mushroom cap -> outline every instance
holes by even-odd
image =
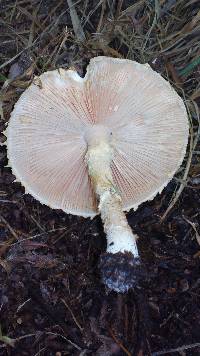
[[[88,65],[85,77],[81,78],[75,71],[62,69],[46,72],[36,79],[22,95],[16,104],[11,116],[7,130],[7,143],[9,163],[15,176],[24,185],[25,190],[41,202],[53,208],[61,209],[65,212],[83,216],[94,216],[98,213],[95,194],[88,173],[86,158],[88,144],[87,137],[91,138],[93,128],[95,133],[103,131],[112,133],[113,158],[111,163],[111,167],[114,181],[122,198],[123,210],[136,209],[141,203],[151,199],[165,187],[181,164],[184,157],[188,140],[188,121],[186,109],[182,100],[168,82],[146,64],[142,64],[129,60],[112,58],[100,56],[92,59]]]

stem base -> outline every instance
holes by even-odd
[[[119,293],[125,293],[131,288],[135,287],[137,285],[143,274],[143,269],[141,265],[140,258],[135,258],[132,253],[128,252],[123,253],[119,252],[120,253],[105,253],[101,255],[100,263],[100,267],[102,276],[102,280],[105,285],[110,289],[115,291]]]

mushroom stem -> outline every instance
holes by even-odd
[[[111,147],[108,143],[103,141],[94,146],[89,147],[87,155],[89,174],[91,178],[99,203],[98,207],[101,214],[101,217],[104,224],[104,229],[107,239],[107,252],[112,254],[120,252],[123,253],[127,252],[132,253],[134,257],[139,257],[136,241],[137,235],[134,235],[128,224],[126,217],[122,209],[122,201],[113,180],[111,168],[111,162],[113,154],[113,151]]]
[[[102,275],[102,279],[105,285],[114,291],[123,293],[127,291],[138,283],[138,277],[140,274],[141,266],[136,242],[137,236],[132,231],[128,224],[126,217],[122,209],[122,201],[113,180],[111,168],[111,163],[113,155],[113,148],[104,140],[88,146],[87,159],[88,168],[90,177],[99,202],[98,206],[104,225],[104,229],[107,239],[107,252],[101,255],[100,266]]]

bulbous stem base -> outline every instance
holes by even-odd
[[[116,291],[114,292],[123,293],[127,292],[131,288],[133,288],[138,285],[140,280],[144,274],[142,266],[139,258],[134,258],[132,254],[127,252],[123,253],[118,252],[114,254],[110,253],[105,253],[101,255],[99,266],[101,270],[101,274],[103,283],[110,289]]]

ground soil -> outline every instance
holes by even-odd
[[[100,54],[118,57],[126,57],[142,62],[149,62],[155,70],[168,79],[186,102],[191,122],[190,142],[185,160],[177,175],[158,197],[152,201],[142,204],[136,212],[130,211],[127,216],[130,225],[139,237],[138,245],[146,272],[138,287],[124,295],[111,292],[102,284],[98,265],[101,253],[105,251],[106,243],[100,218],[86,219],[66,214],[43,205],[25,193],[20,183],[13,182],[15,178],[7,165],[6,146],[1,147],[0,162],[0,319],[2,333],[0,337],[0,355],[25,356],[97,355],[101,356],[118,355],[175,355],[200,355],[200,282],[199,269],[200,247],[200,166],[198,136],[200,54],[199,49],[200,32],[199,28],[200,10],[199,1],[77,1],[76,10],[81,23],[82,32],[73,27],[67,1],[23,0],[15,1],[5,0],[0,2],[0,47],[1,53],[0,78],[2,89],[0,100],[1,130],[5,128],[14,104],[23,91],[30,83],[34,76],[48,69],[74,66],[82,76],[90,58]],[[161,220],[172,201],[172,206],[166,218]],[[5,136],[1,133],[1,142],[5,142]],[[177,196],[179,186],[183,192]]]

